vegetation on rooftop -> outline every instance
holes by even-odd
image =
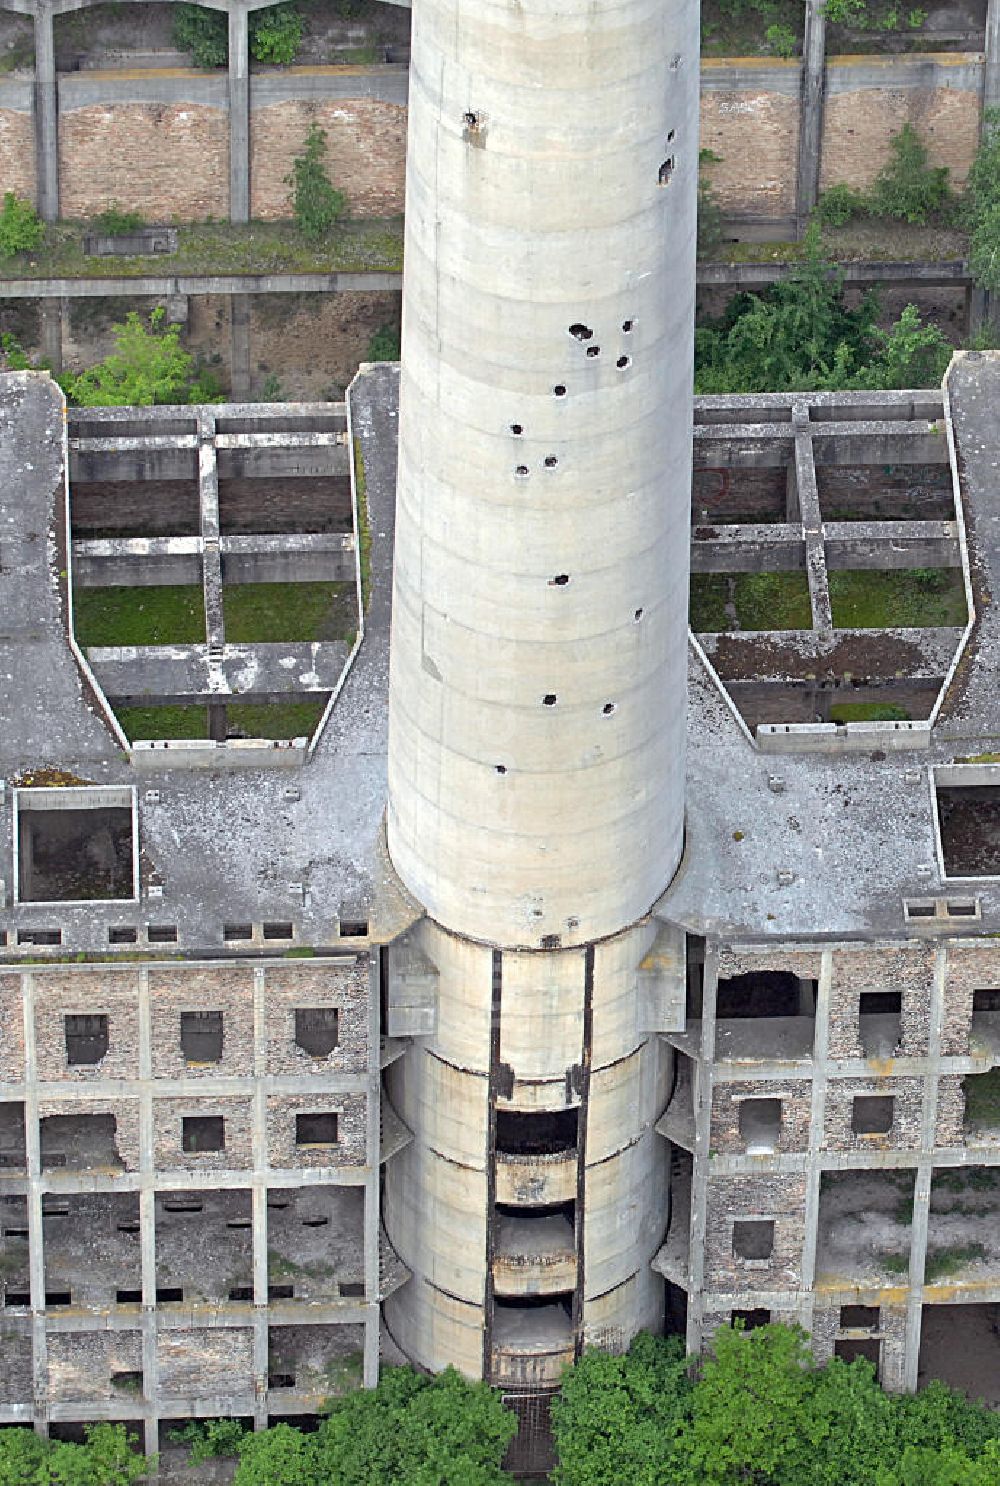
[[[720,632],[735,628],[745,631],[796,629],[812,629],[812,618],[808,582],[804,571],[729,574],[723,573],[691,573],[689,623],[696,633]]]
[[[162,586],[123,586],[76,588],[73,595],[74,629],[78,644],[87,647],[107,647],[205,643],[205,616],[201,585],[167,585]]]
[[[223,601],[226,641],[234,643],[308,642],[318,640],[343,640],[352,643],[357,627],[355,585],[349,582],[294,582],[290,583],[249,583],[223,586]]]
[[[982,1074],[970,1074],[965,1077],[962,1085],[965,1102],[964,1111],[964,1121],[966,1128],[1000,1129],[1000,1067],[995,1067]]]
[[[837,570],[828,575],[834,628],[944,627],[965,625],[968,616],[962,572],[957,568],[943,569],[881,570]]]

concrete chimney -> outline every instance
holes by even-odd
[[[449,1362],[509,1386],[546,1387],[587,1335],[626,1341],[638,1326],[659,1324],[657,1282],[648,1269],[665,1182],[650,1125],[662,1108],[658,1048],[636,1023],[636,971],[654,936],[645,915],[673,877],[682,851],[698,126],[698,6],[679,0],[413,0],[396,547],[391,649],[388,844],[397,873],[428,914],[414,937],[437,972],[437,1025],[388,1075],[389,1096],[416,1139],[387,1172],[386,1226],[414,1277],[386,1307],[390,1329],[413,1360],[435,1368]]]

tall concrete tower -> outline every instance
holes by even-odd
[[[385,1307],[388,1329],[414,1362],[436,1369],[448,1363],[511,1388],[549,1387],[585,1339],[621,1344],[661,1319],[659,1285],[648,1264],[662,1235],[666,1176],[653,1123],[664,1106],[660,1053],[638,1010],[638,969],[657,935],[648,911],[673,877],[682,849],[698,115],[698,6],[691,0],[413,0],[396,553],[391,650],[388,844],[396,871],[427,914],[405,947],[436,971],[436,1024],[387,1075],[388,1096],[416,1138],[386,1171],[385,1216],[390,1237],[414,1277]]]

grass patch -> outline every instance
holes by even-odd
[[[893,571],[859,570],[836,571],[830,574],[830,594],[835,628],[868,628],[962,626],[968,619],[962,575],[960,569],[915,569]]]
[[[205,619],[201,585],[178,586],[82,588],[74,589],[74,625],[77,643],[89,647],[139,646],[177,643],[197,643],[205,641]]]
[[[831,721],[836,723],[894,721],[907,721],[911,719],[911,714],[906,708],[896,704],[886,703],[842,703],[831,706],[830,713]]]
[[[996,1067],[985,1073],[965,1076],[962,1087],[965,1099],[964,1123],[966,1127],[975,1126],[987,1128],[1000,1128],[1000,1067]],[[944,1179],[939,1177],[939,1184],[944,1184]]]
[[[223,601],[226,641],[233,643],[307,642],[317,640],[352,640],[357,627],[354,585],[347,582],[303,582],[299,583],[249,583],[223,587]]]
[[[75,221],[48,224],[38,249],[3,261],[0,271],[4,277],[23,279],[42,277],[137,277],[163,273],[165,263],[174,274],[258,274],[267,272],[400,271],[402,267],[403,217],[338,223],[319,245],[306,242],[292,220],[238,224],[211,221],[177,225],[178,249],[170,255],[108,258],[86,255],[82,249],[86,225]]]
[[[230,703],[227,707],[227,720],[230,728],[236,728],[248,738],[285,739],[299,737],[310,737],[318,724],[326,703],[324,695],[324,700],[268,704]]]
[[[887,1252],[880,1256],[881,1265],[888,1272],[894,1274],[903,1274],[909,1271],[909,1254]]]
[[[931,1283],[940,1278],[954,1274],[972,1261],[986,1257],[986,1249],[979,1242],[967,1245],[951,1247],[927,1252],[925,1264],[924,1283]]]
[[[152,707],[115,707],[115,713],[122,728],[131,742],[140,739],[152,740],[167,739],[205,739],[208,735],[208,715],[206,706],[195,704]]]
[[[733,627],[728,606],[735,610],[737,629],[748,631],[760,630],[811,629],[812,619],[807,577],[801,572],[767,572],[740,574],[692,573],[689,612],[691,628],[697,633],[725,631]]]

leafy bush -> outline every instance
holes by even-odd
[[[94,218],[94,224],[100,231],[109,235],[127,234],[146,225],[142,216],[138,211],[121,209],[116,201]]]
[[[917,224],[923,224],[931,214],[942,210],[951,200],[948,167],[930,167],[926,147],[912,124],[906,121],[900,132],[890,139],[891,159],[873,184],[869,199],[869,209],[873,214]]]
[[[294,3],[280,3],[250,13],[249,22],[249,45],[252,56],[258,61],[286,65],[294,61],[301,43],[303,27],[302,18]]]
[[[161,306],[151,313],[148,327],[136,312],[129,312],[124,322],[113,325],[115,349],[107,358],[79,374],[65,377],[62,384],[69,400],[83,406],[134,406],[193,403],[219,400],[218,389],[211,375],[196,368],[193,356],[180,345],[180,326],[164,324],[165,312]]]
[[[782,58],[791,58],[797,53],[798,41],[795,33],[789,26],[779,23],[774,23],[767,27],[765,33],[765,38],[772,51]]]
[[[314,123],[310,127],[303,154],[294,159],[292,173],[285,182],[293,186],[293,211],[297,226],[308,242],[317,243],[323,240],[344,210],[346,203],[344,193],[332,186],[325,168],[326,132]]]
[[[389,325],[384,325],[374,332],[370,338],[366,352],[365,359],[372,362],[387,361],[397,361],[400,356],[400,339],[399,332],[395,326]]]
[[[173,39],[178,49],[189,52],[195,65],[204,68],[224,67],[228,61],[228,22],[226,14],[184,1],[174,7]]]
[[[923,325],[916,309],[909,305],[888,333],[877,327],[878,298],[868,293],[856,309],[848,309],[843,298],[843,274],[822,259],[815,225],[806,236],[806,260],[796,265],[787,276],[761,295],[742,293],[731,298],[723,317],[695,329],[695,386],[698,393],[870,389],[937,385],[950,359],[951,346],[936,327]]]
[[[24,1428],[0,1428],[0,1486],[87,1486],[130,1486],[147,1475],[151,1463],[131,1449],[124,1424],[99,1423],[84,1426],[85,1444],[45,1440]]]
[[[880,0],[880,3],[870,4],[868,0],[827,0],[823,10],[830,25],[839,25],[859,30],[871,30],[892,31],[900,29],[904,17],[898,0]],[[928,14],[921,8],[913,8],[905,14],[906,25],[913,30],[922,27]]]
[[[962,213],[970,233],[969,259],[971,272],[978,285],[992,291],[1000,290],[1000,109],[989,109],[985,115],[979,148],[968,177]]]
[[[44,226],[30,201],[17,197],[11,190],[4,193],[3,205],[0,209],[0,256],[9,257],[19,252],[32,250],[41,243],[44,233]]]
[[[191,3],[181,3],[175,6],[173,34],[178,49],[190,52],[196,66],[210,69],[228,64],[228,20],[226,14]],[[285,1],[250,13],[248,20],[248,43],[251,56],[258,61],[287,65],[293,61],[301,43],[303,24],[301,15],[292,0]]]
[[[842,226],[866,210],[866,198],[852,187],[844,183],[839,183],[827,189],[820,195],[815,211],[816,218],[823,225],[837,227]]]
[[[188,1464],[197,1465],[211,1458],[234,1456],[238,1455],[243,1444],[245,1431],[240,1421],[232,1419],[189,1420],[185,1425],[170,1432],[170,1438],[173,1442],[189,1445]]]

